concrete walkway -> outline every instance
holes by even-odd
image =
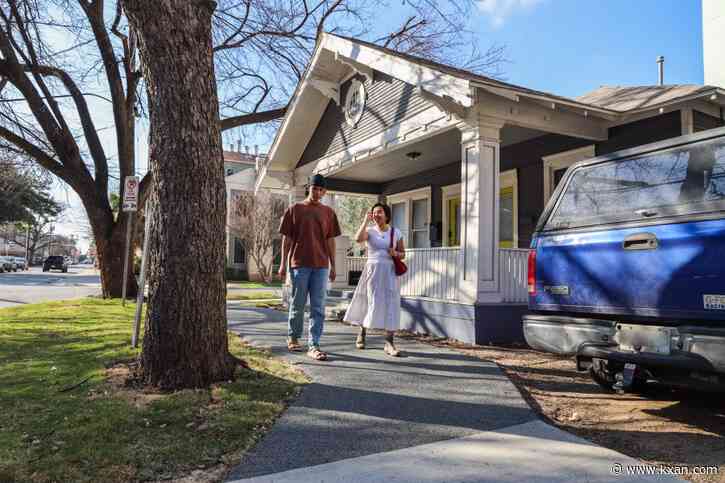
[[[229,481],[276,482],[387,482],[588,481],[676,481],[668,479],[627,475],[627,465],[638,465],[636,460],[592,444],[541,422],[496,365],[447,350],[407,341],[399,341],[405,357],[394,359],[384,354],[382,337],[369,336],[368,349],[361,351],[354,348],[355,329],[339,323],[326,322],[322,346],[331,358],[325,362],[312,361],[304,354],[290,354],[285,350],[286,315],[275,310],[233,307],[229,311],[230,329],[236,331],[252,344],[268,348],[306,372],[312,380],[270,431],[229,475]]]

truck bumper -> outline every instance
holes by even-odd
[[[669,353],[638,352],[622,347],[618,342],[619,324],[615,321],[562,316],[526,315],[523,319],[523,330],[526,341],[534,349],[552,353],[606,359],[652,367],[666,367],[699,371],[725,373],[725,328],[702,327],[689,325],[673,326],[666,328],[671,332]]]

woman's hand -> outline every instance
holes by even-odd
[[[372,211],[368,211],[365,215],[361,224],[356,234],[356,241],[359,243],[365,243],[368,239],[367,230],[369,223],[373,221]]]
[[[388,251],[392,258],[393,257],[399,257],[399,253],[393,248],[389,248]]]

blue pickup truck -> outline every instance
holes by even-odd
[[[725,390],[725,127],[580,162],[569,168],[539,220],[530,249],[528,283],[530,313],[523,318],[524,335],[531,348],[576,357],[578,370],[589,371],[594,380],[606,388],[622,391],[633,390],[652,380],[668,385]]]

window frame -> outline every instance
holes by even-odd
[[[594,144],[569,150],[542,157],[543,163],[543,172],[544,206],[549,201],[554,192],[554,172],[560,169],[568,168],[578,162],[595,157],[595,146]]]
[[[386,204],[392,208],[392,204],[405,203],[405,216],[407,224],[404,238],[407,246],[414,248],[429,248],[431,244],[430,235],[430,229],[432,213],[432,186],[428,186],[418,189],[386,195]],[[427,216],[425,225],[426,231],[427,247],[413,247],[413,235],[412,202],[422,199],[427,199]],[[414,230],[418,232],[423,230]]]

